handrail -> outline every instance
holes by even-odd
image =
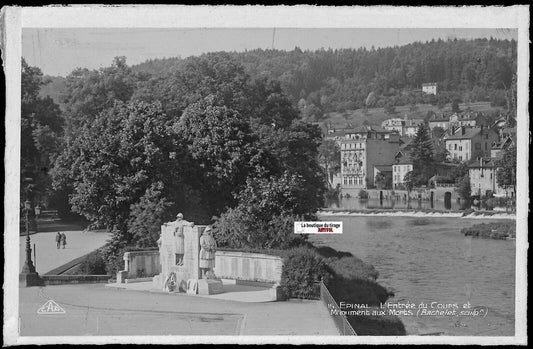
[[[341,335],[350,335],[357,336],[357,334],[351,325],[348,321],[346,316],[339,313],[338,315],[332,317],[336,326],[339,331]],[[335,300],[327,288],[323,281],[320,281],[320,298],[328,310],[329,312],[332,305],[336,310],[340,312],[340,308]]]

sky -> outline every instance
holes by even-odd
[[[403,45],[418,41],[424,42],[434,39],[464,38],[468,39],[477,38],[517,39],[517,31],[513,29],[427,29],[422,28],[400,29],[305,29],[285,28],[259,29],[245,28],[227,29],[133,28],[23,28],[22,33],[22,55],[29,65],[39,67],[45,75],[58,76],[65,76],[78,67],[94,69],[111,65],[113,58],[117,56],[126,56],[128,65],[134,65],[153,58],[186,57],[214,51],[244,51],[258,48],[267,49],[293,50],[297,46],[303,50],[352,48],[367,47],[385,47]]]

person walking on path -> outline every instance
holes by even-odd
[[[64,249],[65,249],[66,243],[66,237],[65,233],[62,233],[61,236],[61,240],[63,248]]]
[[[58,232],[55,237],[57,248],[58,249],[60,248],[61,240],[62,240],[62,236],[61,232]]]

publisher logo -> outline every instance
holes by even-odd
[[[297,234],[342,234],[343,226],[342,227],[343,222],[294,222],[294,233]]]
[[[67,312],[60,306],[55,302],[52,300],[48,300],[44,305],[40,307],[37,311],[38,314],[63,314]]]

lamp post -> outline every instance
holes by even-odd
[[[24,204],[26,224],[26,260],[21,272],[20,277],[21,284],[27,287],[40,285],[40,279],[38,274],[36,271],[31,258],[31,244],[29,230],[29,212],[31,208],[31,202],[27,199]]]

